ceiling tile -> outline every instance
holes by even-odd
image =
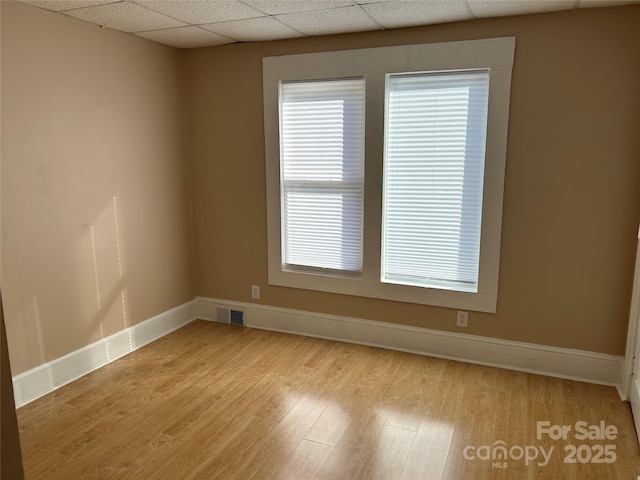
[[[136,33],[135,35],[144,38],[168,45],[180,48],[193,48],[233,43],[232,39],[223,37],[195,26],[184,27]]]
[[[298,12],[313,11],[336,8],[346,6],[350,6],[355,3],[351,0],[246,0],[243,2],[270,15],[275,15]]]
[[[201,27],[211,31],[242,42],[272,40],[299,37],[303,35],[281,23],[273,17],[262,17],[258,18],[203,25]]]
[[[179,21],[149,10],[135,4],[127,2],[121,2],[67,11],[65,14],[99,25],[104,25],[109,28],[126,32],[135,32],[153,30],[183,26],[186,24]]]
[[[297,37],[303,35],[322,35],[405,27],[426,24],[442,23],[467,19],[472,15],[479,18],[526,14],[581,8],[639,4],[640,0],[19,0],[24,3],[43,8],[117,30],[138,34],[142,37],[179,47],[195,47],[231,43],[235,41],[258,41]],[[204,28],[187,27],[190,22]]]
[[[185,22],[193,24],[204,24],[264,16],[264,14],[236,0],[200,0],[178,1],[156,0],[135,0],[135,2],[143,6]]]
[[[528,0],[524,1],[504,0],[467,0],[468,3],[475,17],[481,18],[486,17],[494,17],[527,14],[572,9],[575,5],[575,0]]]
[[[57,12],[62,11],[99,5],[118,2],[122,0],[23,0],[25,3]]]
[[[403,0],[401,1],[364,4],[361,6],[377,21],[386,28],[398,28],[411,26],[432,24],[472,19],[463,1],[453,0],[445,2],[438,0]]]
[[[304,12],[281,15],[276,17],[287,25],[307,35],[323,35],[353,32],[371,30],[380,30],[381,28],[357,6],[326,10],[322,10],[313,12]]]

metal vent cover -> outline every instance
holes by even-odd
[[[215,320],[216,322],[229,324],[230,322],[230,309],[228,308],[217,307],[216,310],[216,315]]]
[[[244,311],[222,307],[217,307],[215,321],[219,323],[223,323],[241,326],[245,325],[244,324]]]

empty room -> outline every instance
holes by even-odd
[[[635,425],[640,425],[640,272],[640,1],[613,0],[1,0],[0,7],[2,383],[2,478],[13,480],[139,479],[393,479],[416,480],[508,479],[637,479],[640,475],[640,449]]]

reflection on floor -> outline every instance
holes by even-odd
[[[96,478],[123,479],[412,479],[634,479],[640,472],[640,455],[628,404],[621,402],[614,388],[569,381],[343,343],[197,321],[17,411],[27,480]]]

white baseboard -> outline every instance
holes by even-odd
[[[196,300],[188,302],[114,334],[45,364],[19,374],[13,377],[13,384],[16,409],[47,394],[173,331],[187,324],[196,319]]]
[[[513,370],[604,385],[615,386],[619,381],[623,357],[573,349],[563,348],[413,327],[400,325],[255,304],[201,297],[197,297],[196,316],[201,319],[215,321],[216,307],[237,309],[245,312],[245,326],[255,328],[309,336],[365,345],[373,346]]]
[[[248,303],[200,297],[195,299],[50,362],[14,376],[13,383],[16,408],[23,406],[189,323],[196,318],[215,321],[216,307],[237,309],[245,312],[244,322],[247,327],[276,331],[372,346],[544,375],[618,387],[620,392],[620,373],[623,367],[623,357],[570,349],[413,327]],[[535,358],[535,363],[531,365],[530,358]]]

